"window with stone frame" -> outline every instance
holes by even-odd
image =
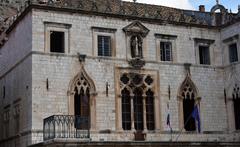
[[[64,32],[56,31],[50,31],[50,52],[63,53],[65,52],[65,34]]]
[[[161,61],[172,61],[172,43],[171,42],[167,42],[161,41],[160,44],[160,53]]]
[[[123,130],[130,130],[134,129],[138,131],[142,131],[145,129],[150,130],[154,130],[155,128],[154,105],[154,99],[155,97],[153,88],[154,82],[153,78],[149,75],[145,75],[134,73],[125,73],[121,75],[120,80],[122,89],[121,93],[122,105],[122,124]],[[130,111],[133,109],[133,112]],[[133,120],[130,119],[133,118]],[[134,126],[134,128],[131,127]],[[146,116],[143,115],[145,114]]]
[[[240,130],[240,89],[238,85],[236,83],[233,89],[232,98],[233,96],[234,110],[235,122],[235,126],[236,130]]]
[[[19,134],[20,132],[20,104],[16,104],[14,107],[13,112],[14,125],[13,128],[14,126],[15,135]]]
[[[45,50],[46,52],[59,53],[68,53],[69,51],[69,31],[71,27],[71,25],[69,24],[63,24],[51,22],[45,22]]]
[[[209,46],[199,46],[199,63],[202,64],[206,65],[210,65],[210,57]]]
[[[210,65],[214,55],[213,52],[213,44],[215,41],[215,40],[200,38],[194,38],[195,45],[196,63],[199,64],[206,65]]]
[[[10,136],[9,132],[10,134],[9,129],[10,131],[10,105],[9,105],[4,108],[3,121],[3,136],[5,139],[9,137]]]
[[[111,41],[111,36],[98,35],[98,56],[112,56],[112,52]]]
[[[125,88],[124,88],[121,93],[122,99],[122,126],[124,130],[131,130],[131,103],[130,92]]]
[[[2,91],[2,98],[4,99],[6,95],[6,88],[7,87],[3,86]]]
[[[173,35],[163,34],[155,34],[156,40],[156,45],[157,59],[158,61],[171,62],[176,61],[177,56],[175,55],[177,54],[173,54],[176,52],[176,42],[177,36]]]
[[[114,57],[115,55],[115,43],[116,45],[115,33],[117,30],[118,29],[108,28],[97,27],[93,26],[92,28],[93,34],[93,54],[94,56],[105,57]]]
[[[238,61],[238,57],[237,44],[235,43],[231,44],[229,46],[229,59],[230,63],[237,62]]]

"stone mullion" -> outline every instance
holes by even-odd
[[[144,96],[142,100],[143,100],[143,123],[144,127],[143,125],[144,129],[143,127],[145,133],[147,130],[147,120],[146,113],[147,115],[146,110],[146,96]]]
[[[134,117],[134,104],[133,100],[134,96],[130,96],[131,98],[131,130],[134,131],[135,131]]]
[[[123,131],[122,120],[122,97],[121,96],[117,99],[118,103],[117,101],[118,105],[119,106],[117,106],[119,111],[118,112],[119,116],[118,114],[118,121],[117,119],[118,124],[118,128],[116,128],[120,131]]]

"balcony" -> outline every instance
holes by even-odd
[[[64,138],[75,138],[86,139],[90,139],[90,126],[89,122],[90,122],[88,117],[75,116],[69,115],[54,115],[44,119],[43,130],[43,137],[44,141],[51,140],[49,139]]]

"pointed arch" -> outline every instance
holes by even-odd
[[[77,84],[81,79],[82,78],[89,83],[87,83],[89,86],[90,90],[90,94],[92,95],[96,94],[96,89],[95,85],[93,81],[87,73],[83,66],[80,68],[80,72],[71,80],[70,84],[69,88],[70,86],[69,90],[70,94],[73,94],[75,90],[75,87]]]
[[[197,99],[197,97],[199,93],[199,92],[196,86],[192,80],[190,76],[191,75],[187,75],[183,82],[182,83],[178,91],[178,96],[179,98],[183,98],[182,94],[184,94],[181,92],[185,92],[185,93],[189,90],[190,90],[189,92],[194,94],[195,95],[195,99]],[[189,89],[186,89],[187,88]]]
[[[198,95],[199,92],[196,86],[192,80],[190,74],[187,74],[186,78],[185,78],[180,87],[178,91],[179,107],[179,124],[180,128],[184,128],[186,132],[187,131],[196,131],[196,124],[195,120],[191,115],[194,109],[194,107],[197,103],[199,107],[200,98]]]
[[[81,129],[85,129],[90,127],[91,131],[92,130],[96,129],[96,102],[95,98],[97,94],[95,85],[93,81],[90,77],[85,70],[83,66],[81,66],[80,69],[79,73],[70,81],[68,94],[69,96],[69,105],[68,111],[69,109],[69,115],[73,115],[83,117],[87,117],[89,121],[88,120],[88,125],[82,126],[78,126],[80,130]]]

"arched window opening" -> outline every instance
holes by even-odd
[[[155,101],[155,94],[153,88],[154,90],[154,80],[152,76],[151,75],[147,75],[136,73],[123,73],[119,79],[120,80],[121,92],[121,103],[122,123],[121,121],[122,126],[121,126],[123,130],[136,130],[140,132],[144,130],[152,130],[156,129],[155,126],[155,112],[154,114],[155,108],[154,109]]]
[[[154,121],[155,123],[154,112],[154,92],[153,92],[149,89],[146,93],[146,113],[147,125],[147,129],[149,130],[153,130],[155,129],[155,125]]]
[[[143,98],[142,93],[143,95],[142,89],[138,88],[137,87],[134,91],[134,97],[133,101],[134,107],[134,121],[135,129],[138,130],[143,130]]]
[[[192,113],[194,109],[195,103],[195,96],[193,90],[189,84],[186,84],[186,85],[183,89],[182,95],[183,99],[183,106],[184,122],[184,129],[187,131],[195,131],[196,129],[195,119],[192,117]]]
[[[130,92],[125,88],[124,88],[121,93],[122,97],[122,125],[124,130],[131,130],[131,103]]]
[[[236,84],[233,90],[233,95],[232,93],[233,97],[234,107],[235,123],[235,126],[236,130],[240,130],[240,100],[239,93],[240,89],[239,91],[239,86],[237,85]]]

